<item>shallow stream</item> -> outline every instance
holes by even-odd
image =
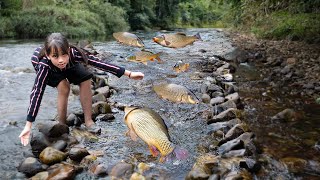
[[[181,49],[172,49],[163,47],[151,41],[152,37],[156,36],[158,32],[136,32],[146,43],[146,49],[155,53],[162,52],[161,58],[165,63],[148,62],[148,65],[126,61],[125,58],[140,49],[122,45],[112,40],[105,42],[94,42],[93,46],[99,51],[105,51],[113,54],[111,63],[117,64],[133,71],[142,71],[146,77],[140,81],[130,80],[126,77],[118,78],[109,74],[109,83],[117,92],[107,100],[113,103],[144,106],[155,109],[166,122],[173,142],[189,151],[190,157],[185,161],[175,161],[171,163],[161,164],[156,158],[152,157],[145,143],[140,140],[135,142],[123,134],[128,130],[123,121],[124,112],[118,109],[113,109],[115,120],[111,122],[96,122],[102,127],[102,133],[98,142],[87,144],[91,150],[103,150],[105,154],[99,161],[109,165],[114,164],[122,160],[133,163],[144,162],[153,167],[152,176],[157,179],[183,179],[194,164],[195,160],[202,152],[200,145],[206,143],[206,135],[210,130],[200,113],[208,109],[207,104],[201,103],[197,105],[185,104],[176,104],[159,98],[152,90],[152,85],[161,82],[165,81],[183,85],[192,91],[199,99],[201,98],[200,87],[203,80],[191,80],[189,76],[200,70],[198,65],[207,58],[214,55],[223,55],[235,49],[228,39],[224,36],[222,31],[215,29],[184,29],[179,31],[184,31],[189,35],[193,35],[199,32],[203,40]],[[236,75],[236,80],[239,87],[240,96],[245,104],[246,119],[243,120],[248,123],[264,150],[276,161],[284,157],[292,156],[310,160],[320,161],[319,151],[315,151],[314,144],[319,141],[320,127],[320,107],[305,99],[297,99],[297,97],[288,97],[277,92],[267,93],[266,85],[258,83],[260,78],[259,71],[252,65],[238,65]],[[30,92],[34,81],[35,75],[29,59],[33,52],[43,42],[39,41],[25,41],[7,40],[0,42],[0,131],[1,137],[0,142],[1,146],[0,159],[0,173],[9,178],[18,177],[16,166],[22,161],[29,150],[30,146],[22,147],[18,138],[19,133],[24,127]],[[44,122],[55,117],[56,111],[56,99],[57,93],[55,89],[47,87],[36,122]],[[302,101],[295,106],[304,116],[297,121],[287,123],[271,121],[271,117],[286,108],[292,108],[295,101]],[[171,69],[179,60],[190,64],[190,71],[178,74]],[[70,95],[68,108],[69,112],[80,110],[80,104],[77,96]],[[93,178],[90,174],[79,174],[76,179],[84,179]],[[276,169],[271,169],[270,175],[262,175],[270,178],[274,174],[279,173]],[[287,173],[284,177],[290,177]]]

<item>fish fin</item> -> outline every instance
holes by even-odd
[[[132,123],[131,125],[132,129],[129,129],[128,133],[130,137],[133,141],[137,141],[138,136],[137,135],[134,130],[132,126]]]
[[[165,40],[165,44],[168,45],[172,44],[170,42]]]
[[[178,32],[175,34],[180,35],[186,36],[187,35],[183,32]]]
[[[199,32],[195,35],[194,35],[197,39],[202,41],[202,39]]]
[[[153,157],[157,157],[159,154],[159,152],[156,147],[151,145],[152,146],[149,146],[150,153],[151,153]]]
[[[157,53],[156,54],[156,58],[154,58],[158,60],[158,62],[162,62],[162,61],[159,56],[160,56],[161,52]]]
[[[156,58],[158,62],[164,62],[159,58],[161,57],[156,57],[155,60]]]
[[[173,151],[169,154],[165,156],[161,156],[159,160],[159,162],[163,163],[164,162],[170,162],[176,159],[180,160],[184,160],[188,158],[189,157],[188,153],[189,154],[187,150],[179,147],[175,147]]]
[[[141,63],[143,63],[143,64],[147,65],[147,62],[145,61]]]
[[[150,61],[154,61],[154,58],[150,58]]]

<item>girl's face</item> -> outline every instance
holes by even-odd
[[[69,62],[69,54],[62,54],[62,53],[61,49],[58,49],[58,51],[52,51],[50,55],[48,55],[48,58],[51,60],[52,64],[60,69],[64,69],[67,65]]]

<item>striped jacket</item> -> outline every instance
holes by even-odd
[[[46,57],[40,58],[40,52],[42,48],[41,46],[35,50],[31,59],[32,64],[36,71],[36,76],[33,88],[32,89],[30,97],[30,103],[27,114],[27,121],[33,122],[37,116],[46,85],[48,77],[48,75],[51,71],[55,71],[60,70],[51,63]],[[124,68],[111,64],[102,62],[100,59],[93,55],[88,55],[88,64],[96,68],[113,74],[120,78],[124,74],[125,70]],[[75,63],[84,62],[84,60],[79,51],[74,48],[70,48],[70,56],[69,63],[67,69],[71,65]]]

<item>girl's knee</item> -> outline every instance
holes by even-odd
[[[66,80],[62,80],[64,81],[61,81],[57,87],[59,93],[62,94],[68,95],[70,91],[70,83]]]

